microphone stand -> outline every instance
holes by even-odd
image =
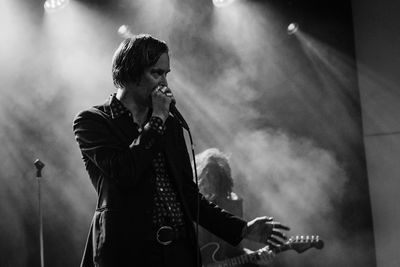
[[[40,253],[41,263],[41,267],[44,267],[44,251],[43,232],[43,218],[41,202],[41,179],[40,179],[42,176],[41,172],[45,165],[45,164],[38,159],[36,159],[34,163],[34,165],[36,168],[36,176],[38,184],[38,197],[39,217],[39,227],[40,247]]]

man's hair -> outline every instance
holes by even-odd
[[[145,69],[155,64],[163,53],[168,53],[169,50],[167,44],[163,41],[157,39],[147,34],[141,34],[128,38],[121,42],[114,54],[112,62],[112,74],[114,85],[118,88],[123,88],[129,83],[138,83]]]
[[[220,151],[216,148],[210,148],[196,155],[197,170],[199,178],[199,185],[200,189],[205,188],[206,184],[212,187],[214,196],[212,197],[227,197],[229,198],[232,192],[233,184],[233,180],[231,174],[231,169],[229,165],[229,161],[228,156]]]

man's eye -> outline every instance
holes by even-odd
[[[155,70],[150,73],[160,76],[162,76],[164,72],[162,71]]]

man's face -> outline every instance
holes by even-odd
[[[151,104],[151,94],[154,89],[159,85],[168,86],[167,77],[168,72],[170,72],[170,67],[169,56],[167,53],[163,53],[160,57],[156,63],[148,68],[146,68],[141,78],[137,89],[138,96],[137,102],[138,101],[147,105]]]

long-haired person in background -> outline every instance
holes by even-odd
[[[239,217],[243,218],[243,200],[233,191],[234,183],[229,162],[229,156],[216,148],[209,148],[198,154],[195,157],[198,176],[199,178],[199,191],[206,199],[216,204],[221,208]],[[246,248],[241,245],[233,246],[203,228],[200,228],[199,237],[199,242],[201,249],[202,259],[205,264],[229,260],[244,254],[251,254],[256,252]],[[262,260],[257,260],[256,256],[250,259],[245,263],[239,265],[244,267],[257,266],[264,266],[273,258],[273,254],[267,247],[257,252],[259,256]]]
[[[193,180],[191,164],[184,138],[182,127],[176,116],[171,114],[170,109],[175,100],[167,81],[167,75],[170,71],[169,49],[166,43],[146,34],[142,34],[123,40],[115,52],[112,64],[112,75],[116,90],[103,104],[92,107],[79,113],[74,120],[73,129],[87,171],[98,196],[97,203],[81,266],[117,267],[121,266],[182,267],[198,266],[198,248],[193,221],[197,221],[200,225],[233,245],[239,244],[242,239],[246,238],[267,244],[273,242],[279,245],[285,241],[284,231],[289,228],[267,217],[260,217],[248,222],[223,210],[202,196]]]

